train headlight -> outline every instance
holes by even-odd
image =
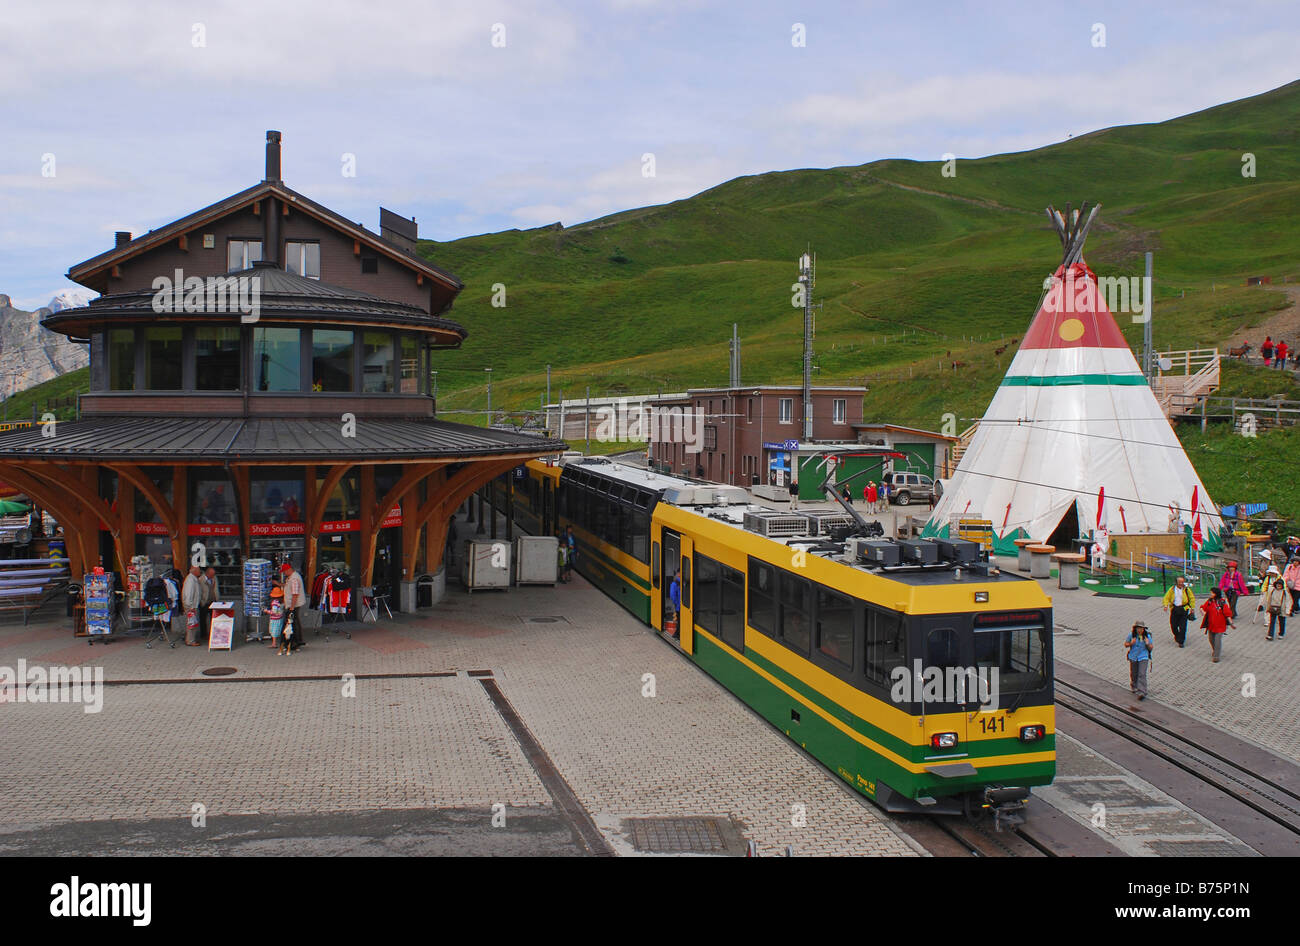
[[[1021,741],[1026,743],[1039,741],[1043,739],[1045,735],[1045,726],[1038,724],[1021,727],[1019,737]]]
[[[958,738],[956,732],[932,733],[931,740],[932,749],[952,749],[956,747],[958,742]]]

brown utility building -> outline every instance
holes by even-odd
[[[660,471],[687,475],[732,485],[786,485],[799,452],[803,412],[803,387],[770,385],[754,387],[690,389],[685,397],[666,398],[648,402],[662,417],[673,410],[691,412],[701,425],[699,453],[692,453],[674,425],[662,420],[650,426],[649,461]],[[853,425],[861,423],[865,387],[850,386],[813,387],[813,439],[820,443],[853,443],[856,439]]]
[[[0,434],[0,479],[23,491],[64,526],[74,578],[100,564],[123,573],[133,555],[146,555],[162,569],[189,562],[196,541],[218,571],[224,598],[236,595],[244,558],[291,560],[308,582],[328,563],[352,573],[357,587],[388,585],[395,602],[412,608],[416,575],[431,572],[441,588],[445,539],[450,515],[481,485],[525,460],[564,449],[561,441],[438,421],[429,387],[430,367],[463,342],[467,331],[448,316],[462,282],[415,254],[415,222],[383,210],[381,237],[288,188],[280,176],[280,134],[268,133],[264,181],[137,238],[120,232],[113,248],[70,269],[69,279],[103,294],[88,306],[52,314],[42,324],[90,347],[90,392],[81,397],[79,420]]]

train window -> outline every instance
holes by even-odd
[[[1045,685],[1045,628],[1041,626],[1023,626],[998,630],[977,630],[974,635],[975,665],[980,668],[998,668],[998,685],[1003,692],[1021,692],[1040,689]]]
[[[691,607],[691,562],[689,557],[683,556],[680,561],[680,566],[682,582],[681,595],[681,603],[682,607]]]
[[[745,596],[744,574],[738,570],[722,565],[720,569],[721,573],[720,589],[721,593],[719,615],[719,634],[723,641],[735,650],[744,652],[744,618]]]
[[[867,607],[865,619],[865,655],[864,670],[868,680],[881,686],[890,686],[893,669],[905,665],[905,638],[903,617],[900,613]]]
[[[770,565],[750,557],[749,562],[748,608],[748,621],[749,625],[770,635],[775,632],[775,569]]]
[[[817,646],[820,652],[846,667],[853,667],[854,621],[854,603],[852,599],[829,589],[817,586],[816,626],[817,630]]]
[[[650,531],[650,518],[647,512],[640,510],[634,510],[633,515],[634,531],[631,553],[640,561],[644,563],[647,559]]]
[[[782,571],[780,583],[780,615],[778,636],[783,643],[800,653],[807,655],[809,651],[811,632],[811,582]]]
[[[958,637],[952,628],[933,628],[926,633],[924,641],[925,667],[945,668],[962,666]]]
[[[660,570],[661,564],[660,546],[657,542],[652,544],[651,559],[651,567],[652,587],[658,589],[661,584]]]
[[[696,596],[694,608],[694,620],[696,625],[716,635],[719,629],[720,575],[718,562],[703,555],[696,555]]]

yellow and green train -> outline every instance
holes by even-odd
[[[536,460],[493,485],[494,506],[512,506],[515,519],[529,533],[550,534],[572,527],[577,546],[576,570],[638,618],[661,633],[672,614],[670,587],[679,574],[678,644],[683,653],[861,793],[889,810],[974,814],[985,810],[1014,821],[1032,786],[1050,784],[1056,772],[1051,601],[1036,582],[999,571],[980,558],[973,543],[935,541],[897,542],[821,534],[814,517],[758,510],[738,488],[697,483],[587,457],[564,465]]]

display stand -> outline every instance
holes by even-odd
[[[269,632],[263,631],[263,619],[265,611],[269,604],[269,598],[272,585],[272,563],[266,559],[257,558],[245,560],[243,567],[243,598],[246,623],[245,642],[260,641],[269,638]]]
[[[111,573],[105,573],[102,568],[96,568],[94,572],[83,576],[83,598],[85,605],[84,624],[73,632],[86,637],[89,645],[93,645],[97,640],[106,643],[112,641],[116,622],[117,599],[118,595],[115,586],[115,576]]]

